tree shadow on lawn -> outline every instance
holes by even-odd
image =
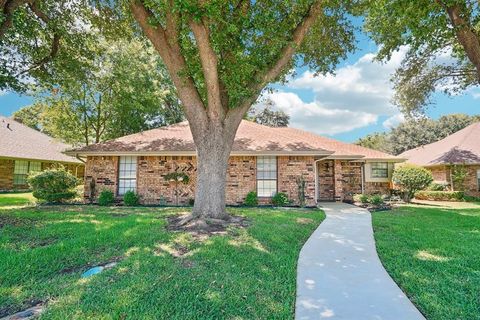
[[[34,215],[45,220],[50,217],[56,223],[47,223],[24,238],[53,235],[61,239],[42,247],[26,248],[19,252],[7,247],[14,230],[0,239],[0,248],[8,259],[0,263],[0,274],[6,275],[7,282],[2,280],[2,291],[6,295],[0,302],[10,308],[9,312],[25,309],[33,297],[49,301],[44,317],[100,317],[106,315],[116,318],[162,317],[193,318],[200,316],[218,318],[228,317],[263,318],[273,315],[280,317],[292,317],[295,287],[295,268],[299,250],[317,224],[309,225],[298,222],[297,218],[312,218],[309,212],[279,212],[265,210],[232,210],[236,215],[249,211],[248,215],[255,223],[249,229],[230,228],[225,236],[215,236],[199,239],[182,232],[166,232],[166,217],[178,211],[154,209],[148,213],[142,208],[134,211],[139,213],[120,218],[112,216],[110,209],[102,209],[97,213],[75,209],[61,212],[44,212],[37,210],[23,215]],[[120,260],[116,267],[86,279],[80,279],[80,274],[90,267],[104,263],[114,258]],[[93,220],[110,226],[101,229]],[[9,268],[21,264],[22,268]],[[322,220],[318,214],[316,222]]]

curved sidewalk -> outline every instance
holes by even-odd
[[[297,270],[297,296],[295,314],[295,319],[299,320],[308,319],[382,319],[408,320],[425,319],[422,315],[410,301],[391,278],[381,264],[376,251],[371,220],[371,214],[367,210],[343,203],[322,203],[320,208],[326,212],[326,218],[314,232],[305,244],[300,253]]]

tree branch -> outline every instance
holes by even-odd
[[[440,0],[435,0],[447,13],[454,28],[457,39],[464,49],[469,60],[475,67],[477,71],[477,77],[480,84],[480,38],[479,36],[469,22],[465,20],[462,16],[460,7],[458,5],[448,6],[444,2]]]
[[[260,80],[251,87],[252,95],[248,98],[238,107],[231,110],[235,118],[240,118],[241,119],[251,106],[258,98],[262,90],[267,84],[276,79],[288,64],[293,56],[298,46],[300,46],[308,32],[318,17],[322,9],[323,1],[321,0],[316,0],[310,7],[304,19],[297,25],[292,34],[292,39],[283,49],[279,58],[273,66],[262,74],[257,75],[256,79],[260,78]]]
[[[19,7],[29,2],[29,0],[2,0],[1,2],[0,0],[2,11],[4,16],[4,20],[3,21],[0,25],[0,39],[4,36],[8,29],[12,26],[13,20],[13,15],[15,10]]]
[[[198,48],[207,91],[208,107],[208,114],[211,119],[224,120],[225,114],[222,104],[220,93],[220,87],[218,69],[217,71],[218,61],[217,56],[210,43],[210,37],[209,30],[205,23],[206,22],[197,23],[199,22],[190,21],[190,25],[196,40]]]
[[[130,0],[130,7],[134,17],[161,57],[167,68],[178,93],[179,97],[183,104],[187,118],[191,124],[195,122],[202,123],[206,123],[206,110],[199,93],[192,78],[187,75],[182,75],[182,71],[186,70],[186,63],[184,58],[181,53],[178,43],[178,39],[167,38],[167,33],[172,36],[176,36],[175,31],[170,25],[172,22],[171,18],[167,19],[169,29],[166,31],[161,25],[152,26],[149,21],[154,18],[153,14],[140,0]],[[193,121],[193,119],[201,117],[204,121]]]

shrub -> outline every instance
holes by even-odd
[[[137,206],[139,203],[139,198],[137,194],[133,191],[129,190],[124,194],[123,199],[124,205],[129,206]]]
[[[61,203],[76,197],[77,193],[75,189],[79,182],[77,178],[62,168],[57,169],[51,169],[29,176],[28,182],[33,192],[33,196],[38,199],[51,203]]]
[[[305,207],[305,202],[306,204],[305,197],[305,192],[306,182],[303,176],[299,176],[301,177],[297,177],[296,181],[297,183],[297,189],[299,205],[301,207]]]
[[[396,168],[393,173],[392,179],[395,184],[402,189],[404,195],[404,199],[407,203],[411,200],[417,191],[425,189],[433,180],[431,172],[424,168],[418,166],[412,165],[403,165],[403,166]]]
[[[191,206],[193,206],[195,201],[194,198],[189,198],[188,200],[188,204]]]
[[[445,191],[447,188],[447,184],[445,183],[432,182],[428,187],[427,190],[432,191]]]
[[[106,189],[103,189],[100,193],[98,199],[98,204],[102,206],[108,206],[114,203],[115,199],[114,193],[110,190]]]
[[[257,206],[258,204],[258,200],[257,193],[254,191],[252,191],[248,193],[245,199],[244,204],[247,206]]]
[[[480,197],[479,197],[464,195],[463,200],[467,202],[480,202]]]
[[[464,192],[460,191],[429,191],[425,190],[423,191],[419,191],[415,193],[415,198],[419,200],[423,200],[444,201],[459,201],[463,200],[464,196]]]
[[[378,206],[383,204],[384,202],[384,200],[382,196],[380,195],[372,195],[368,200],[368,201],[370,204]]]
[[[364,194],[355,194],[353,197],[354,201],[357,202],[361,202],[359,203],[365,204],[369,202],[369,198],[368,195]]]
[[[285,206],[289,204],[290,202],[286,193],[280,192],[278,193],[277,193],[272,197],[271,201],[274,206]]]

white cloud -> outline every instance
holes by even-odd
[[[480,89],[471,89],[470,91],[474,99],[480,99]]]
[[[403,114],[399,113],[397,114],[392,116],[387,119],[382,123],[383,127],[387,129],[391,129],[401,123],[405,121],[405,118]]]
[[[315,76],[313,72],[307,71],[292,80],[286,85],[286,89],[313,91],[315,97],[314,101],[309,103],[302,101],[298,95],[294,93],[279,92],[267,95],[276,103],[278,108],[284,111],[291,116],[291,125],[321,134],[335,134],[349,131],[376,123],[380,115],[392,117],[391,121],[386,120],[387,125],[399,120],[398,115],[398,109],[391,104],[391,100],[393,93],[392,84],[390,80],[392,74],[400,64],[406,52],[406,48],[394,53],[389,61],[382,63],[374,60],[375,54],[371,53],[366,54],[359,58],[355,63],[339,68],[334,75]]]
[[[270,99],[274,102],[275,109],[284,111],[291,116],[290,126],[310,131],[319,134],[327,134],[331,135],[363,127],[374,123],[378,120],[376,115],[360,111],[354,111],[342,109],[328,108],[325,107],[317,101],[308,103],[303,102],[297,94],[285,92],[273,92],[264,96]]]

